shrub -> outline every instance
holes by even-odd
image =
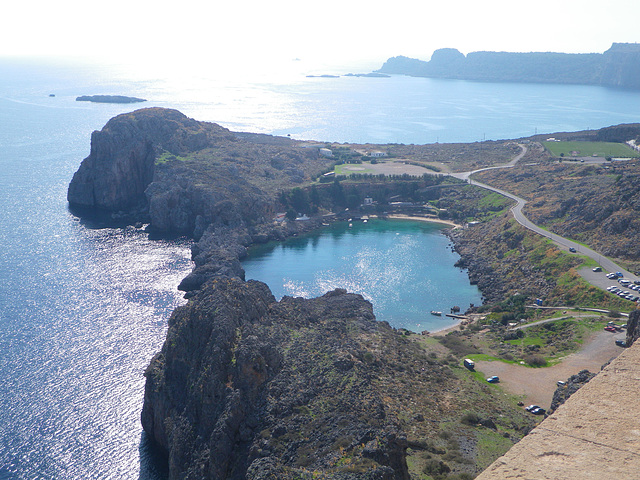
[[[428,475],[434,476],[438,475],[442,475],[450,472],[451,470],[449,466],[445,463],[441,461],[434,459],[429,459],[426,463],[423,472]]]
[[[541,367],[546,366],[547,362],[545,358],[543,356],[539,355],[527,355],[524,359],[525,362],[531,366],[537,367]]]
[[[481,419],[476,413],[472,412],[466,412],[462,417],[460,421],[464,424],[474,426],[479,424],[481,420]]]

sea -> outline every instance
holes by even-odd
[[[473,142],[514,138],[541,133],[590,129],[621,123],[640,122],[639,92],[584,86],[476,83],[395,76],[388,78],[345,77],[309,78],[307,74],[351,73],[348,66],[310,66],[297,60],[279,70],[237,72],[233,65],[215,69],[143,69],[138,67],[61,58],[0,58],[0,479],[117,479],[160,480],[166,478],[166,468],[140,427],[145,367],[164,342],[169,314],[184,301],[176,285],[191,269],[189,238],[150,239],[141,228],[106,226],[77,218],[67,209],[66,188],[81,160],[89,154],[91,132],[100,129],[113,116],[147,106],[175,108],[198,120],[213,121],[231,129],[334,142],[393,143]],[[285,282],[269,279],[270,267],[257,276],[272,283],[277,295],[319,295],[326,289],[344,286],[369,297],[383,318],[390,318],[398,327],[425,329],[420,318],[397,314],[394,304],[412,302],[398,295],[403,277],[418,285],[421,295],[471,287],[466,274],[453,266],[456,256],[438,227],[412,223],[343,225],[287,245],[269,245],[264,252],[253,252],[248,262],[282,251],[324,260],[307,281],[287,274]],[[77,95],[116,94],[147,98],[144,104],[117,105],[76,102]],[[454,301],[464,308],[480,299],[472,287],[466,297],[442,301],[428,300],[418,311],[423,318],[425,309],[447,310]],[[445,274],[419,271],[436,256],[443,260]],[[376,277],[389,279],[378,299],[366,289]]]

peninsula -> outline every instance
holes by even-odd
[[[453,48],[444,48],[435,51],[429,61],[425,61],[401,56],[393,57],[387,60],[377,72],[388,74],[398,74],[423,77],[495,82],[551,83],[595,85],[636,89],[640,88],[640,44],[614,43],[605,53],[574,54],[543,52],[520,53],[504,52],[472,52],[466,55]]]
[[[115,95],[93,95],[89,96],[85,95],[86,96],[78,96],[75,101],[85,101],[97,103],[115,103],[120,104],[135,103],[139,103],[147,101],[141,98],[127,96]]]
[[[344,479],[473,478],[528,433],[539,420],[517,405],[517,399],[463,366],[463,359],[476,354],[520,368],[539,367],[569,354],[619,314],[633,309],[633,302],[587,284],[577,271],[586,260],[559,249],[515,221],[509,212],[512,200],[454,177],[475,169],[483,182],[507,186],[528,201],[527,213],[551,231],[560,230],[596,245],[600,252],[617,257],[632,271],[640,270],[640,261],[631,241],[640,231],[635,212],[640,204],[640,168],[632,161],[613,162],[604,158],[590,163],[551,154],[543,137],[476,144],[412,145],[351,145],[296,141],[289,138],[233,132],[215,124],[195,121],[175,110],[148,108],[115,117],[91,136],[91,151],[69,184],[68,198],[71,209],[81,215],[100,213],[116,221],[148,223],[150,232],[187,234],[195,239],[191,254],[196,266],[179,287],[190,301],[171,315],[165,343],[147,367],[142,423],[146,432],[167,456],[170,478],[215,479]],[[468,224],[450,234],[472,281],[480,286],[486,301],[464,315],[464,324],[444,336],[416,335],[375,320],[370,302],[339,288],[315,299],[289,298],[276,301],[265,283],[245,280],[241,263],[250,245],[288,238],[336,219],[402,213]],[[625,125],[596,131],[555,134],[553,138],[567,141],[640,140],[640,125]],[[550,311],[530,308],[537,298],[566,312],[561,318]],[[582,318],[572,310],[580,306],[598,307],[605,312]],[[606,207],[607,215],[601,217],[590,200]],[[479,170],[511,163],[507,169]],[[520,322],[530,328],[512,330]]]

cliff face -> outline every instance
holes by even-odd
[[[203,128],[201,124],[174,110],[150,108],[118,116],[110,120],[101,131],[96,131],[92,133],[90,154],[81,164],[69,186],[67,198],[72,206],[87,207],[110,211],[128,210],[146,202],[144,192],[153,179],[155,168],[155,160],[160,153],[167,151],[177,155],[187,151],[203,148],[209,141],[209,131],[222,128],[210,124],[208,129]]]
[[[640,44],[626,44],[614,43],[611,48],[604,53],[604,63],[602,77],[602,84],[610,86],[630,88],[640,88]]]
[[[333,162],[320,156],[316,148],[284,138],[262,135],[234,133],[216,124],[196,121],[175,110],[148,108],[117,116],[109,121],[102,130],[92,133],[90,155],[83,161],[69,185],[68,198],[71,207],[81,207],[108,212],[134,220],[150,221],[152,230],[185,234],[199,239],[210,225],[236,228],[263,223],[265,217],[273,215],[277,192],[314,178]]]
[[[422,61],[399,56],[388,59],[378,72],[428,77],[500,82],[522,82],[600,85],[630,88],[640,88],[640,44],[614,44],[609,50],[602,54],[570,54],[546,52],[515,53],[507,52],[472,52],[465,56],[455,49],[441,49],[434,52],[430,61]]]
[[[239,479],[298,478],[306,471],[321,471],[329,478],[407,479],[404,455],[406,440],[397,427],[396,420],[385,412],[381,391],[374,384],[365,343],[380,336],[395,336],[389,327],[375,321],[371,305],[360,296],[337,290],[315,299],[288,298],[276,302],[267,286],[259,282],[220,278],[206,285],[189,304],[176,310],[170,320],[167,338],[161,352],[155,356],[145,374],[147,379],[142,420],[145,430],[168,452],[171,478]]]

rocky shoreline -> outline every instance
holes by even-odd
[[[317,478],[354,479],[408,479],[406,451],[409,444],[429,458],[430,444],[421,437],[407,440],[407,430],[437,435],[439,418],[458,417],[467,405],[465,395],[450,395],[470,389],[436,355],[428,358],[421,347],[373,316],[371,304],[360,296],[337,290],[315,299],[285,298],[277,303],[266,284],[245,280],[241,263],[250,245],[283,239],[319,228],[326,219],[318,214],[305,221],[274,221],[279,190],[319,174],[331,163],[314,150],[288,141],[233,133],[216,125],[197,122],[173,110],[145,109],[111,119],[102,131],[92,134],[91,153],[78,169],[68,189],[70,207],[101,211],[117,219],[135,222],[150,221],[150,231],[183,233],[193,237],[192,256],[195,268],[178,286],[190,301],[171,315],[166,342],[146,370],[145,400],[142,418],[144,428],[168,456],[170,478],[209,479]],[[459,229],[450,234],[472,278],[486,295],[495,300],[509,291],[482,262],[486,258],[471,248],[474,231]],[[389,195],[408,189],[405,183],[357,187],[374,194],[383,189]],[[448,461],[465,471],[473,471],[456,442],[446,448],[459,453]],[[435,459],[424,468],[445,469],[449,466]],[[326,198],[335,186],[328,185],[316,195]],[[456,199],[473,197],[456,189]],[[471,457],[474,449],[472,441],[464,451]],[[431,177],[421,180],[429,185],[440,180]],[[497,417],[486,423],[496,430]],[[422,411],[436,416],[425,421]]]

